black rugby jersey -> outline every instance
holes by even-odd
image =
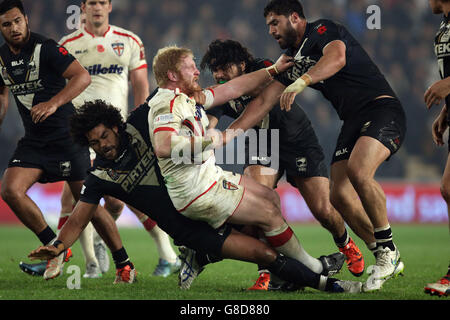
[[[444,16],[440,26],[439,30],[436,35],[435,40],[435,52],[438,62],[439,71],[441,79],[446,78],[450,76],[450,16],[448,17]],[[445,100],[447,106],[450,106],[450,95],[448,95]]]
[[[125,130],[120,129],[120,155],[117,160],[107,160],[98,155],[97,156],[86,180],[84,184],[81,200],[89,203],[98,204],[101,198],[105,195],[110,195],[119,199],[145,212],[149,207],[150,203],[163,194],[167,194],[153,150],[150,140],[148,121],[148,113],[150,109],[147,104],[143,104],[130,113]]]
[[[280,105],[276,104],[259,126],[255,127],[255,129],[280,129],[280,144],[288,144],[297,142],[306,137],[302,134],[311,128],[311,122],[301,107],[294,102],[292,109],[288,112],[281,110]],[[206,113],[215,117],[218,119],[225,115],[235,119],[239,117],[247,106],[252,100],[253,96],[243,96],[230,101],[225,104],[208,109]],[[267,59],[256,59],[249,67],[248,65],[246,72],[249,73],[272,65],[274,63]]]
[[[48,101],[66,86],[66,80],[62,75],[75,59],[66,49],[58,45],[54,40],[48,39],[36,33],[31,33],[29,41],[17,55],[13,54],[6,43],[0,47],[0,65],[1,69],[0,86],[7,86],[13,95],[20,113],[25,130],[25,138],[32,140],[39,146],[45,146],[47,142],[63,139],[70,138],[69,127],[69,118],[75,111],[74,106],[70,103],[60,106],[55,113],[42,122],[37,124],[33,123],[30,112],[32,107],[42,102]]]
[[[394,92],[380,71],[362,47],[348,31],[345,27],[332,21],[324,19],[321,19],[314,22],[307,23],[305,33],[301,41],[299,48],[291,48],[286,51],[286,54],[295,58],[295,65],[280,75],[276,76],[276,79],[287,86],[294,82],[318,62],[323,55],[323,50],[327,44],[335,40],[340,40],[344,42],[346,46],[346,65],[340,71],[330,78],[310,86],[313,88],[322,92],[325,98],[328,99],[336,110],[341,120],[345,120],[349,118],[356,112],[364,108],[369,102],[382,95],[396,96]]]

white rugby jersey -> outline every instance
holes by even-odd
[[[89,32],[84,27],[64,37],[60,40],[59,44],[65,47],[88,71],[91,76],[92,80],[91,84],[77,97],[72,101],[75,107],[80,107],[86,101],[101,99],[120,109],[125,120],[128,114],[128,94],[129,88],[128,84],[129,76],[129,72],[136,69],[147,68],[144,47],[139,37],[132,32],[116,26],[110,25],[108,29],[102,37],[98,37]]]
[[[184,133],[188,132],[192,135],[197,136],[205,136],[209,122],[203,107],[197,106],[195,101],[177,90],[172,90],[159,88],[157,93],[152,97],[148,103],[150,110],[148,118],[149,122],[149,129],[152,143],[154,146],[154,134],[160,131],[171,131],[179,133]],[[185,164],[183,163],[176,163],[176,159],[168,158],[158,158],[158,163],[165,181],[168,192],[176,209],[181,211],[187,207],[194,201],[209,190],[217,182],[218,174],[222,171],[217,168],[213,149],[202,153],[201,160]]]

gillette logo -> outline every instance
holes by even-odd
[[[106,74],[111,74],[116,73],[120,75],[123,71],[124,69],[123,67],[119,67],[119,65],[110,65],[110,67],[102,67],[102,65],[101,64],[97,64],[92,66],[86,67],[87,70],[91,76],[95,75]]]

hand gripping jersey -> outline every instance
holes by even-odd
[[[160,131],[172,131],[184,134],[187,132],[193,135],[200,136],[204,136],[209,122],[205,112],[202,106],[198,106],[195,101],[177,90],[172,90],[159,88],[156,93],[149,101],[150,110],[148,119],[151,138],[154,145],[154,134]],[[181,210],[187,206],[196,198],[211,188],[217,182],[217,174],[220,168],[216,167],[215,157],[212,149],[202,154],[202,165],[193,161],[190,163],[177,163],[171,158],[157,159],[164,177],[169,194],[177,210]]]
[[[88,71],[91,76],[92,81],[88,88],[81,94],[72,101],[76,107],[81,106],[84,102],[96,99],[100,99],[110,103],[121,110],[122,116],[126,119],[128,112],[128,83],[130,71],[141,68],[147,67],[143,45],[139,37],[133,33],[124,29],[111,25],[102,37],[97,37],[87,31],[84,27],[62,38],[60,42]]]
[[[23,122],[26,140],[33,141],[37,147],[45,147],[49,141],[70,139],[68,120],[75,110],[71,102],[61,106],[42,123],[33,123],[30,112],[33,106],[48,101],[63,89],[66,85],[66,80],[62,75],[75,59],[64,47],[58,45],[54,40],[48,39],[36,33],[31,33],[29,41],[22,49],[18,55],[13,54],[5,43],[0,49],[0,65],[1,69],[0,86],[7,86],[13,95]]]
[[[286,54],[295,58],[295,65],[275,78],[286,86],[290,85],[317,63],[323,55],[324,48],[333,41],[338,40],[343,41],[346,46],[346,65],[333,76],[319,83],[310,86],[315,89],[321,91],[325,98],[329,100],[337,112],[341,120],[349,119],[357,112],[365,108],[367,104],[381,95],[396,96],[389,84],[363,48],[343,26],[326,19],[322,19],[311,23],[307,23],[304,35],[298,48],[291,48],[287,50]]]

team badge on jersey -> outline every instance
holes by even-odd
[[[238,189],[238,185],[237,187],[234,183],[224,180],[223,181],[223,188],[227,190],[236,190]]]
[[[306,172],[307,170],[307,161],[306,157],[298,157],[297,159],[296,157],[296,162],[297,170],[300,172]]]
[[[60,162],[60,170],[63,177],[67,177],[70,176],[71,170],[71,162],[69,161],[62,161],[64,162]]]
[[[124,43],[118,43],[120,42],[111,44],[112,47],[115,53],[120,57],[124,53],[124,49],[125,49]]]

